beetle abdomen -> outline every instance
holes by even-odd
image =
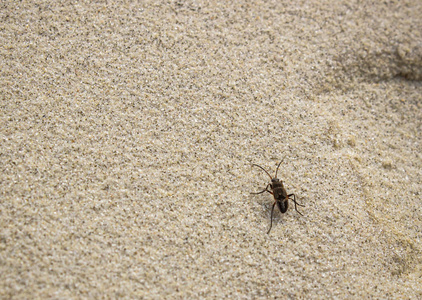
[[[285,213],[287,211],[288,207],[288,199],[282,199],[284,200],[277,201],[277,205],[281,213]]]

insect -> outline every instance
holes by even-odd
[[[276,204],[279,209],[281,213],[285,213],[288,208],[288,200],[290,199],[294,202],[295,206],[295,210],[302,216],[304,215],[297,210],[297,206],[301,206],[304,207],[304,205],[300,204],[296,201],[296,194],[287,194],[282,181],[277,178],[278,170],[283,160],[278,164],[276,171],[275,177],[271,177],[271,175],[262,167],[256,164],[251,165],[260,168],[267,173],[271,180],[271,183],[268,183],[265,189],[260,192],[250,194],[260,194],[266,192],[272,194],[274,198],[274,202],[272,206],[271,213],[271,220],[270,227],[267,233],[268,234],[271,232],[274,208]]]

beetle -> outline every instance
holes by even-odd
[[[272,206],[271,213],[271,220],[270,227],[267,233],[268,234],[271,232],[274,208],[276,204],[279,209],[281,213],[285,213],[288,208],[288,200],[290,199],[294,202],[295,206],[295,210],[302,216],[304,215],[298,211],[297,206],[301,206],[304,207],[304,205],[300,204],[296,201],[296,194],[287,194],[285,187],[284,189],[283,181],[278,179],[277,176],[278,170],[283,160],[278,164],[276,171],[275,177],[271,177],[271,175],[262,167],[256,164],[251,165],[258,167],[264,171],[271,179],[271,183],[268,183],[265,189],[259,192],[250,194],[260,194],[266,192],[272,194],[274,198],[274,202]]]

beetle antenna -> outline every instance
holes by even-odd
[[[251,165],[254,166],[256,166],[260,168],[267,173],[271,180],[273,179],[269,173],[262,167],[256,164]]]
[[[285,159],[283,158],[278,165],[276,170],[275,177],[276,179],[277,177],[277,175],[279,167],[283,161]]]

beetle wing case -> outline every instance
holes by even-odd
[[[276,202],[279,209],[281,213],[285,213],[287,211],[288,207],[288,200],[286,199],[284,199]]]

